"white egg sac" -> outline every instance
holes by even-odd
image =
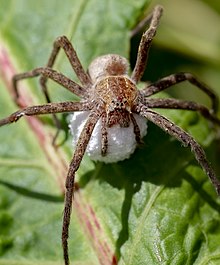
[[[135,137],[133,126],[133,123],[131,122],[129,127],[123,128],[119,125],[115,125],[110,128],[107,128],[108,136],[108,145],[107,154],[104,156],[101,155],[101,120],[99,120],[95,127],[86,150],[86,152],[91,159],[95,161],[101,161],[107,163],[111,163],[123,160],[129,158],[131,154],[135,151],[137,144]],[[69,128],[73,137],[73,146],[75,147],[78,140],[79,136],[88,117],[90,111],[79,111],[81,112],[76,112],[70,116]],[[133,114],[136,121],[139,127],[140,131],[141,139],[145,136],[147,132],[147,124],[146,119],[138,115]]]

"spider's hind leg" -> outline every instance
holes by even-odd
[[[217,193],[220,197],[220,181],[216,176],[214,171],[210,165],[206,157],[205,153],[203,149],[195,140],[195,139],[182,129],[166,118],[158,113],[152,110],[141,104],[137,107],[137,111],[144,117],[155,124],[166,132],[171,136],[172,136],[182,143],[186,147],[190,147],[193,154],[199,164],[209,178]]]
[[[213,90],[210,88],[204,83],[200,81],[200,80],[190,73],[180,72],[181,73],[172,74],[168,76],[163,78],[141,90],[141,94],[146,97],[150,96],[166,89],[172,86],[182,82],[187,81],[191,83],[191,84],[195,86],[202,91],[210,98],[211,102],[211,110],[209,110],[215,114],[216,114],[218,109],[219,101],[218,103],[218,98],[215,94]]]
[[[220,125],[220,119],[214,114],[206,107],[202,105],[192,101],[181,100],[172,98],[144,98],[144,103],[147,107],[152,108],[172,109],[180,109],[184,110],[195,111],[199,112],[202,116],[213,123],[218,125],[219,127]]]

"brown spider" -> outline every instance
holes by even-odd
[[[135,67],[130,77],[127,75],[128,67],[128,63],[126,59],[118,55],[112,54],[99,57],[90,65],[88,74],[83,68],[72,45],[65,36],[60,37],[56,39],[50,58],[46,67],[37,68],[29,72],[18,74],[13,77],[13,86],[18,97],[17,85],[17,81],[26,78],[40,76],[40,82],[48,102],[47,104],[27,107],[12,114],[6,118],[0,120],[0,126],[15,122],[25,115],[28,116],[80,111],[87,111],[88,117],[82,130],[75,148],[75,152],[69,167],[66,182],[65,205],[63,219],[62,241],[65,264],[69,264],[68,249],[68,237],[74,187],[75,174],[80,165],[94,129],[98,121],[100,121],[101,133],[100,147],[101,157],[108,158],[109,148],[108,142],[110,129],[117,126],[122,129],[132,126],[133,134],[135,137],[136,144],[141,142],[142,135],[140,131],[140,127],[135,115],[141,116],[152,122],[169,134],[181,142],[185,146],[189,146],[196,159],[207,175],[215,188],[219,196],[220,194],[220,183],[207,160],[203,149],[190,135],[172,122],[152,109],[156,108],[181,109],[197,111],[207,119],[219,125],[220,121],[216,116],[218,101],[211,89],[201,82],[190,73],[179,73],[171,75],[145,87],[144,89],[138,90],[136,85],[140,80],[144,72],[147,61],[149,48],[156,33],[160,18],[163,10],[161,6],[156,6],[151,15],[148,16],[146,20],[149,24],[149,28],[143,35],[140,43]],[[194,102],[166,98],[160,99],[150,98],[148,97],[182,81],[188,81],[200,89],[209,96],[212,102],[212,106],[210,110],[204,106]],[[79,102],[71,102],[50,103],[46,83],[48,77],[64,87],[81,98]],[[75,73],[79,79],[81,86],[60,73],[51,68],[60,49],[63,48]]]

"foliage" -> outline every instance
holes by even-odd
[[[70,254],[73,264],[115,264],[117,259],[119,265],[152,264],[220,264],[220,229],[219,204],[213,188],[190,152],[155,126],[149,123],[148,134],[145,138],[145,147],[137,150],[131,158],[122,162],[108,165],[91,162],[86,156],[78,173],[77,178],[80,188],[76,191],[70,233]],[[14,125],[1,127],[0,135],[0,265],[12,264],[17,265],[53,265],[62,263],[61,234],[63,203],[63,191],[66,169],[71,158],[72,150],[69,138],[60,148],[54,149],[50,144],[55,131],[51,117],[45,117],[40,120],[23,120]],[[17,106],[13,102],[8,76],[8,72],[22,72],[45,64],[50,53],[53,41],[59,35],[67,35],[72,41],[85,67],[98,55],[106,53],[117,53],[129,57],[129,32],[143,16],[150,2],[145,0],[101,1],[97,0],[81,1],[33,1],[12,1],[0,0],[0,48],[5,60],[1,59],[1,81],[0,112],[1,118],[16,110]],[[163,1],[165,10],[161,25],[155,40],[145,78],[152,80],[177,71],[190,71],[195,73],[208,83],[217,88],[219,83],[219,43],[220,29],[216,26],[220,19],[218,12],[220,5],[215,3],[215,10],[205,1],[173,1]],[[196,113],[180,111],[163,111],[163,113],[193,135],[205,148],[209,158],[214,166],[216,161],[216,148],[214,138],[208,123]],[[32,104],[45,102],[36,79],[21,84],[22,95]],[[70,100],[74,98],[71,94],[49,81],[50,91],[53,101]],[[179,96],[207,103],[207,99],[193,88],[185,84]],[[61,53],[56,63],[56,68],[74,78],[65,55]],[[135,38],[132,42],[131,63],[135,60],[135,45],[139,40]],[[169,92],[174,95],[181,89],[175,88]],[[64,131],[59,140],[64,139]]]

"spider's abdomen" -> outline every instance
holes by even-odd
[[[93,60],[88,69],[88,72],[93,82],[94,83],[103,78],[109,76],[114,76],[125,75],[128,73],[129,65],[127,59],[117,54],[106,54],[108,55],[104,55],[100,56]]]

